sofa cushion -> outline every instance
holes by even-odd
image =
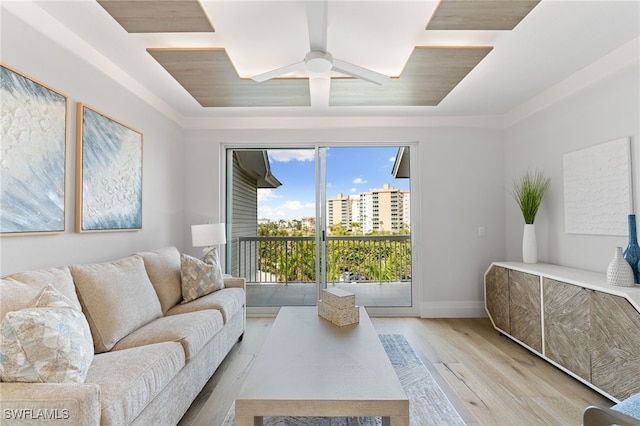
[[[181,269],[182,291],[183,303],[189,302],[203,296],[222,289],[224,285],[223,275],[219,264],[210,264],[188,255],[182,253],[181,258]]]
[[[34,299],[40,295],[44,288],[51,284],[59,291],[70,301],[72,305],[80,309],[80,303],[76,294],[76,290],[68,267],[60,267],[33,271],[15,274],[2,278],[0,286],[0,320],[9,312],[19,310],[30,306]]]
[[[130,424],[142,411],[155,396],[175,377],[185,364],[184,353],[181,344],[174,342],[161,343],[99,354],[95,356],[86,379],[86,383],[94,383],[100,385],[101,411],[101,425],[121,425]]]
[[[61,293],[49,284],[34,302],[32,307],[10,312],[5,316],[0,327],[0,378],[5,382],[30,382],[47,383],[84,382],[86,376],[94,355],[92,340],[88,324],[82,312],[76,307]]]
[[[180,302],[182,300],[181,277],[181,267],[180,254],[176,247],[171,246],[155,251],[137,253],[143,258],[146,271],[154,287],[160,302],[163,313]]]
[[[157,319],[135,331],[121,340],[112,349],[117,350],[168,341],[179,342],[184,348],[186,359],[190,359],[198,353],[223,326],[222,314],[216,310],[205,310],[166,317]]]
[[[244,306],[245,302],[245,291],[241,288],[226,288],[207,295],[185,304],[180,304],[167,311],[165,315],[167,316],[207,309],[212,309],[221,310],[225,324],[229,321],[230,318]]]
[[[155,319],[162,316],[160,302],[146,272],[142,258],[136,254],[116,261],[96,264],[74,265],[70,268],[84,312],[91,328],[96,353],[109,351],[119,340],[133,331]]]

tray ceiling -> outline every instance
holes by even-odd
[[[390,77],[381,88],[334,72],[319,77],[304,70],[259,84],[249,78],[302,60],[309,50],[311,40],[304,0],[133,0],[100,0],[106,7],[94,0],[23,0],[0,3],[4,25],[16,17],[117,81],[151,105],[184,125],[206,125],[206,118],[247,117],[283,117],[496,116],[538,105],[533,99],[569,93],[561,88],[568,84],[585,84],[581,76],[595,81],[637,60],[637,45],[640,35],[640,2],[620,0],[543,0],[531,3],[521,0],[507,1],[507,5],[532,8],[518,12],[515,25],[508,10],[484,0],[328,0],[326,49],[337,58]],[[201,21],[205,26],[167,27],[185,19]],[[433,83],[438,69],[449,79],[447,85]],[[460,67],[448,61],[448,49],[459,55]],[[459,52],[451,48],[470,49],[476,64]],[[107,12],[107,1],[121,7],[121,12]],[[122,20],[127,17],[143,22],[136,28]],[[481,9],[468,12],[466,8],[481,5]],[[186,52],[176,61],[178,51]],[[478,29],[435,29],[444,28],[482,28]],[[161,8],[174,8],[159,14]]]
[[[222,48],[147,48],[151,55],[202,107],[239,107],[310,106],[316,103],[326,103],[330,106],[437,106],[491,50],[491,46],[414,46],[400,74],[380,86],[333,72],[324,76],[308,75],[277,78],[259,83],[239,75],[229,54]],[[170,1],[138,0],[99,0],[100,5],[128,32],[161,32],[186,31],[192,24],[195,31],[213,31],[210,21],[215,22],[216,16],[207,17],[199,2],[194,0]],[[426,30],[511,30],[538,4],[539,0],[502,1],[466,0],[442,0],[431,17],[425,16]],[[330,80],[320,85],[310,84],[313,78]],[[329,94],[315,93],[327,90],[331,90]]]

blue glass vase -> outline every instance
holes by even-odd
[[[636,226],[636,218],[635,214],[628,215],[629,239],[628,245],[624,252],[624,256],[625,260],[629,263],[633,271],[634,277],[634,282],[639,284],[640,280],[639,273],[638,264],[640,260],[640,247],[638,244]]]

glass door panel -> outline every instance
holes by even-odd
[[[316,285],[316,200],[316,152],[315,148],[275,149],[231,149],[227,159],[228,180],[232,180],[231,196],[227,196],[228,214],[232,223],[232,242],[237,246],[232,253],[232,269],[236,275],[247,279],[247,307],[277,307],[287,305],[315,305],[318,293]]]
[[[353,147],[331,147],[327,149],[325,187],[328,194],[326,198],[326,250],[327,286],[334,286],[355,293],[357,305],[372,307],[412,307],[410,209],[410,183],[408,167],[409,147],[383,147],[357,146]]]

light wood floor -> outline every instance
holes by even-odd
[[[428,319],[406,318],[371,318],[378,333],[402,333],[431,372],[467,424],[474,425],[581,425],[583,410],[590,405],[612,406],[612,402],[494,330],[488,319]],[[180,422],[180,426],[221,425],[241,386],[243,381],[271,326],[274,318],[248,318],[244,340],[235,346]]]

